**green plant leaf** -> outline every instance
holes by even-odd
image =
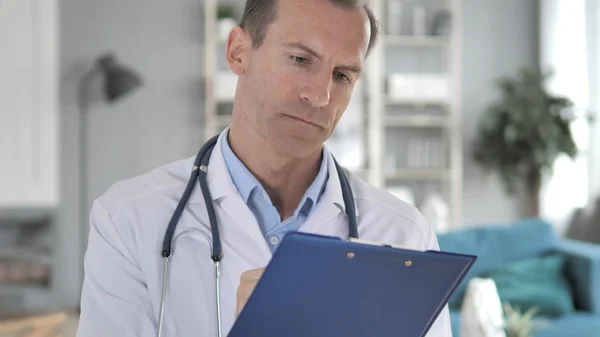
[[[503,304],[505,317],[504,326],[506,337],[532,337],[537,332],[533,325],[533,319],[539,310],[537,307],[533,307],[523,313],[519,307],[514,308],[507,302]]]
[[[234,18],[235,20],[235,10],[233,6],[231,5],[224,4],[220,4],[217,8],[217,17],[218,19],[227,18]]]
[[[500,94],[498,99],[487,108],[479,122],[473,148],[473,158],[484,170],[495,172],[500,176],[508,193],[515,193],[515,187],[524,184],[534,171],[540,174],[551,173],[553,164],[559,155],[565,154],[573,159],[577,154],[578,150],[572,136],[570,126],[573,118],[562,112],[573,107],[572,101],[564,97],[554,96],[546,91],[545,82],[552,73],[543,73],[536,69],[522,68],[513,76],[503,76],[495,81]]]

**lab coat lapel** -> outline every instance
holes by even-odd
[[[270,258],[272,254],[266,242],[254,215],[242,198],[234,184],[228,172],[221,149],[222,140],[226,133],[222,132],[215,147],[209,163],[208,172],[208,183],[217,212],[225,213],[226,217],[220,216],[220,224],[221,238],[225,244],[230,243],[231,250],[247,246],[251,243],[256,245],[258,249],[256,256],[251,256],[246,253],[242,254],[249,259],[252,264],[264,265]],[[245,245],[240,245],[239,238],[241,233],[246,234],[247,238]],[[253,252],[253,249],[245,251]]]
[[[248,252],[245,257],[253,264],[264,265],[268,262],[272,255],[271,251],[262,233],[254,215],[241,197],[229,175],[221,149],[222,138],[226,135],[226,129],[220,135],[213,151],[208,168],[208,184],[218,217],[222,242],[233,249],[237,249],[241,242],[240,233],[247,239],[246,246],[250,242],[259,249],[244,250]],[[348,238],[348,222],[339,177],[330,151],[324,145],[324,156],[328,161],[328,178],[325,189],[313,213],[299,229],[299,231],[327,235],[339,236],[343,238]],[[195,188],[189,202],[204,202],[199,188]],[[355,214],[359,217],[358,208]]]
[[[270,250],[254,215],[240,196],[234,194],[223,199],[220,204],[221,209],[229,218],[233,220],[233,225],[222,231],[224,233],[223,238],[226,243],[231,243],[229,248],[233,250],[237,250],[238,255],[247,259],[250,264],[258,266],[265,266],[272,255]],[[258,249],[248,249],[249,245],[254,245]],[[248,237],[245,239],[239,239],[240,235]]]
[[[315,209],[314,213],[308,218],[306,222],[299,230],[303,232],[314,233],[325,235],[339,236],[343,238],[348,238],[348,220],[345,211],[345,205],[344,201],[338,173],[334,162],[333,157],[328,148],[324,146],[324,156],[328,161],[328,171],[329,175],[324,192]],[[359,216],[358,211],[355,206],[357,218]]]

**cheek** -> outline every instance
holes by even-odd
[[[299,79],[297,74],[285,73],[280,73],[271,77],[268,90],[273,99],[283,104],[285,100],[288,104],[299,99],[300,87],[301,80]]]
[[[259,86],[254,90],[264,91],[268,96],[273,95],[276,97],[281,95],[280,93],[289,91],[297,81],[297,75],[293,74],[282,67],[272,63],[269,64],[265,61],[258,70],[258,74],[257,75],[260,80],[255,85]]]
[[[333,131],[344,114],[345,108],[340,108],[338,109],[337,109],[335,114],[333,117],[333,124],[332,131]]]
[[[334,117],[336,121],[339,120],[344,113],[348,106],[351,98],[352,92],[351,90],[345,87],[343,87],[336,90],[335,94],[332,94],[332,99],[331,104],[335,111],[333,112],[334,114],[333,119]]]
[[[331,137],[331,136],[334,132],[343,114],[343,110],[341,109],[337,109],[333,110],[332,108],[332,113],[330,117],[330,121],[331,123],[328,131],[326,137],[327,138]]]
[[[339,88],[337,92],[331,96],[332,100],[330,103],[331,110],[329,110],[329,118],[332,123],[330,133],[332,133],[345,112],[349,104],[350,98],[352,91],[347,88]]]

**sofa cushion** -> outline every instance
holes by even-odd
[[[552,321],[548,325],[546,321],[546,327],[535,334],[535,337],[598,337],[600,330],[600,317],[589,313],[577,312]]]
[[[579,312],[575,312],[571,314],[557,319],[539,318],[534,318],[533,323],[534,337],[598,337],[598,331],[600,331],[600,317],[594,315],[589,313]],[[451,323],[453,337],[461,337],[461,313],[457,311],[450,311]]]
[[[551,226],[546,222],[540,219],[525,219],[509,225],[493,224],[483,226],[467,228],[437,235],[441,251],[476,255],[478,259],[473,266],[450,300],[449,306],[456,310],[460,309],[465,290],[469,280],[474,277],[491,271],[502,266],[506,263],[540,255],[555,248],[558,244],[558,240]]]
[[[537,316],[550,317],[558,317],[574,312],[574,306],[569,284],[563,274],[565,259],[564,255],[553,254],[542,256],[509,263],[485,275],[495,281],[500,301],[510,303],[512,307],[517,307],[524,311],[537,307]]]

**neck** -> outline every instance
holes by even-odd
[[[266,191],[283,220],[293,215],[305,192],[314,180],[320,168],[322,157],[322,151],[317,151],[308,157],[299,158],[275,152],[261,138],[244,131],[250,129],[246,127],[237,128],[234,122],[230,128],[228,138],[229,145],[236,155],[259,181]]]

